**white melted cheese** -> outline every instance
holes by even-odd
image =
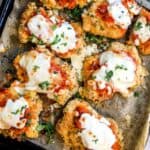
[[[117,1],[113,0],[113,1],[111,0],[107,2],[109,2],[109,4],[108,9],[109,15],[110,13],[113,18],[115,22],[115,24],[119,26],[124,29],[127,29],[128,27],[131,23],[131,17],[129,13],[127,8],[124,6],[120,0],[115,0]]]
[[[132,58],[125,54],[126,55],[117,54],[111,51],[109,51],[102,53],[102,55],[100,57],[100,62],[101,68],[98,70],[93,74],[94,80],[98,81],[100,84],[99,88],[102,89],[106,87],[106,83],[110,84],[114,89],[114,90],[124,93],[128,92],[128,88],[132,87],[135,83],[136,70],[136,66]],[[111,72],[111,76],[110,74]],[[108,76],[110,77],[107,77]]]
[[[43,16],[39,14],[30,19],[27,25],[28,27],[28,28],[32,34],[41,40],[45,43],[51,45],[52,50],[56,51],[58,53],[65,53],[69,51],[70,50],[74,49],[76,46],[77,39],[76,38],[76,33],[72,25],[67,22],[64,22],[59,25],[57,25],[58,19],[54,16],[52,16],[49,20]],[[52,28],[55,27],[54,29]]]
[[[128,7],[129,10],[132,14],[137,15],[140,13],[141,9],[141,7],[134,1],[132,2],[130,1],[127,3]]]
[[[117,2],[121,2],[121,0],[107,0],[109,4],[112,4]]]
[[[150,38],[150,23],[149,25],[145,17],[141,16],[143,17],[138,18],[138,20],[136,22],[133,32],[135,35],[138,35],[138,39],[136,39],[135,44],[138,45],[141,43],[139,42],[143,43],[149,40]],[[140,26],[138,28],[135,26]]]
[[[54,30],[51,43],[51,48],[58,53],[65,53],[69,51],[70,50],[74,49],[76,46],[77,39],[76,38],[76,33],[74,29],[71,24],[67,23],[69,22],[65,22],[63,23]]]
[[[88,45],[82,48],[78,54],[75,54],[71,56],[71,63],[77,74],[78,79],[81,80],[82,80],[82,76],[81,73],[83,65],[83,60],[84,62],[85,57],[90,56],[93,54],[95,54],[99,52],[96,44],[91,44],[93,45]]]
[[[49,21],[43,16],[39,14],[35,16],[30,19],[27,25],[29,30],[30,30],[31,33],[40,39],[45,43],[49,44],[51,41],[52,31],[51,26],[51,22]]]
[[[47,54],[35,52],[33,55],[33,53],[29,53],[22,56],[19,63],[21,67],[22,67],[26,70],[28,77],[28,82],[26,84],[26,89],[31,90],[35,90],[39,91],[43,90],[39,87],[39,83],[40,84],[44,82],[46,82],[50,83],[50,74],[49,70],[51,66],[50,67],[51,60],[50,56],[46,55]]]
[[[12,127],[19,129],[21,129],[25,126],[26,122],[26,118],[22,119],[24,116],[26,108],[28,108],[28,104],[26,100],[22,97],[20,97],[20,98],[14,101],[13,101],[10,99],[8,99],[6,105],[4,107],[0,107],[0,129],[8,129]]]
[[[112,150],[112,147],[115,142],[116,142],[116,138],[112,131],[113,130],[109,127],[110,123],[104,118],[98,119],[93,116],[89,115],[91,114],[83,113],[85,114],[82,114],[80,119],[81,127],[83,128],[80,134],[83,144],[86,148],[94,150]]]
[[[23,87],[15,86],[14,89],[19,95],[23,95],[25,91],[25,88]]]

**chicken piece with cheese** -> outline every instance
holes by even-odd
[[[113,42],[108,50],[100,54],[101,55],[98,54],[94,56],[87,57],[84,62],[83,68],[84,86],[80,91],[82,96],[93,101],[101,101],[99,102],[112,98],[115,93],[119,93],[124,97],[129,97],[131,92],[137,87],[141,85],[142,84],[147,73],[146,69],[142,66],[142,63],[137,51],[137,50],[134,46],[126,45],[117,42]]]
[[[17,138],[17,139],[21,139],[21,137],[25,136],[28,138],[38,138],[38,131],[36,130],[37,124],[38,126],[40,112],[42,111],[42,102],[36,94],[35,92],[31,92],[27,91],[22,96],[17,93],[13,87],[12,85],[10,88],[0,90],[0,133],[6,136],[8,136],[14,139]]]
[[[41,45],[46,45],[46,46],[51,48],[51,50],[59,56],[63,58],[69,58],[70,56],[78,51],[78,49],[82,47],[84,43],[82,37],[82,31],[81,27],[79,23],[72,23],[65,21],[62,17],[55,13],[51,10],[46,10],[43,8],[39,8],[34,4],[36,3],[29,3],[26,10],[25,11],[22,15],[19,28],[19,38],[21,42],[22,43],[26,43],[29,41],[36,44]]]
[[[107,118],[104,117],[100,115],[87,103],[81,100],[77,99],[70,101],[69,103],[64,110],[64,114],[63,118],[59,120],[56,126],[56,129],[63,139],[65,144],[74,150],[84,150],[88,149],[97,150],[121,150],[123,146],[122,141],[122,137],[118,128],[117,124],[113,119]]]
[[[82,8],[82,7],[87,5],[94,0],[46,0],[42,1],[44,0],[38,0],[42,3],[43,3],[44,6],[48,8],[55,8],[60,9],[65,8],[72,9],[78,6]]]
[[[53,100],[62,105],[64,105],[69,98],[74,94],[75,94],[78,89],[78,83],[76,77],[75,72],[68,63],[67,63],[56,57],[52,54],[46,49],[41,49],[37,48],[37,49],[32,50],[21,55],[17,56],[14,62],[14,66],[15,66],[17,70],[17,74],[20,81],[24,83],[25,89],[28,90],[35,91],[39,93],[46,94],[49,99]]]
[[[99,35],[111,38],[116,39],[122,38],[125,34],[128,28],[131,24],[132,22],[133,16],[138,14],[139,13],[141,9],[134,0],[97,0],[97,1],[93,3],[89,9],[82,15],[83,21],[83,29],[87,32],[89,32],[96,35]]]
[[[135,24],[134,25],[132,32],[130,36],[130,42],[134,44],[139,47],[139,50],[142,54],[146,55],[150,54],[150,12],[144,9],[142,9],[142,10],[139,17],[138,18]]]

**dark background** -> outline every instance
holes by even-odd
[[[28,141],[20,142],[18,142],[14,140],[8,139],[10,138],[5,138],[2,136],[0,136],[0,150],[11,150],[9,149],[14,150],[44,150],[40,147],[39,147]]]

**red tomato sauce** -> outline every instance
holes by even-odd
[[[96,11],[96,13],[100,18],[101,16],[102,20],[107,22],[112,23],[114,22],[114,20],[110,14],[109,13],[107,9],[108,5],[108,3],[104,3],[100,5],[99,5]]]
[[[50,71],[53,72],[60,73],[62,80],[61,84],[56,88],[55,88],[54,92],[58,93],[61,89],[64,89],[69,86],[66,84],[66,80],[68,79],[67,74],[66,72],[62,70],[61,66],[58,65],[53,62],[51,63],[51,67]]]
[[[76,0],[58,0],[59,5],[63,6],[62,7],[66,6],[67,8],[72,9],[76,6]]]

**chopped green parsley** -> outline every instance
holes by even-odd
[[[49,84],[50,85],[48,81],[45,81],[41,83],[40,82],[39,87],[43,90],[48,89]]]

